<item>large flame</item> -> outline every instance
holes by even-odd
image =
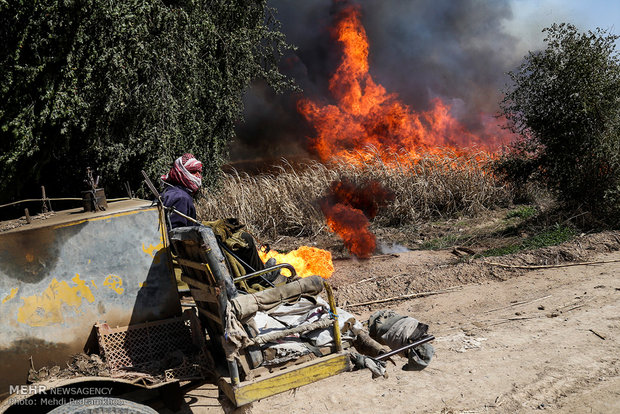
[[[509,134],[496,124],[498,120],[487,114],[480,114],[479,122],[483,127],[479,135],[469,131],[453,116],[451,106],[437,97],[431,101],[429,110],[418,113],[399,100],[397,93],[388,93],[384,87],[374,81],[369,72],[369,44],[365,30],[361,23],[359,7],[350,6],[343,9],[332,32],[333,37],[341,44],[343,51],[342,61],[329,81],[329,89],[335,100],[336,104],[323,104],[307,99],[300,99],[297,104],[298,110],[316,130],[316,135],[311,138],[311,147],[323,161],[343,159],[356,164],[365,158],[378,156],[389,164],[396,153],[403,155],[396,160],[416,163],[425,153],[441,157],[459,155],[469,152],[465,149],[476,147],[476,151],[491,150],[511,138]],[[354,187],[346,183],[333,183],[328,194],[320,203],[329,228],[341,237],[345,245],[352,253],[361,258],[368,258],[373,252],[376,245],[375,237],[369,230],[369,219],[373,218],[378,208],[390,201],[389,192],[380,188],[377,184]],[[367,151],[370,146],[376,151]],[[369,205],[365,200],[373,200]]]
[[[488,127],[483,138],[468,131],[451,114],[451,107],[437,98],[431,101],[432,110],[418,113],[400,101],[396,93],[388,93],[382,85],[375,83],[370,74],[368,59],[369,47],[366,32],[360,21],[360,9],[351,5],[343,10],[332,34],[343,47],[342,61],[329,82],[329,88],[338,105],[321,105],[308,99],[298,100],[298,110],[314,127],[317,133],[310,145],[322,160],[339,159],[351,160],[353,151],[372,146],[382,155],[404,150],[415,159],[420,151],[437,152],[446,147],[453,149],[475,146],[486,148],[505,140],[500,129],[495,127],[488,116],[481,115],[481,122]]]
[[[275,250],[270,250],[267,252],[260,250],[259,253],[260,258],[265,262],[270,258],[275,258],[277,263],[287,263],[292,265],[296,269],[297,276],[304,277],[314,275],[318,275],[325,279],[330,278],[334,271],[331,252],[308,246],[301,246],[300,248],[285,254],[280,253]],[[286,276],[291,276],[287,269],[282,269],[282,274]]]

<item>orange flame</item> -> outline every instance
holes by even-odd
[[[371,224],[361,210],[342,204],[338,204],[324,208],[324,212],[328,226],[332,231],[340,236],[343,241],[346,248],[352,253],[359,258],[369,258],[376,248],[376,238],[367,227]]]
[[[375,217],[379,209],[394,200],[394,193],[382,187],[380,183],[375,181],[370,181],[358,186],[346,179],[345,180],[333,182],[330,187],[328,195],[321,199],[320,206],[329,227],[332,231],[340,236],[348,250],[359,258],[369,258],[376,248],[376,238],[368,229],[370,224],[369,220]]]
[[[280,253],[274,250],[270,250],[269,252],[259,251],[260,258],[265,262],[270,258],[275,258],[277,263],[289,263],[294,267],[298,276],[303,277],[314,275],[318,275],[325,279],[330,278],[334,271],[331,252],[308,246],[301,246],[300,248],[285,254]],[[290,276],[290,272],[286,269],[282,269],[282,274],[286,276]]]
[[[417,113],[400,101],[396,93],[388,93],[382,85],[376,84],[369,73],[368,53],[369,47],[366,32],[360,21],[360,11],[358,7],[351,6],[344,9],[332,34],[343,47],[343,59],[329,83],[329,88],[338,105],[321,105],[308,99],[302,99],[297,102],[298,111],[315,127],[317,134],[312,140],[311,146],[323,161],[335,158],[352,160],[351,152],[369,146],[375,147],[381,155],[403,149],[415,159],[420,149],[430,152],[442,151],[436,147],[467,147],[475,145],[485,147],[505,141],[503,134],[488,121],[489,117],[482,117],[489,136],[485,139],[468,131],[450,113],[451,107],[437,98],[432,101],[432,110]]]

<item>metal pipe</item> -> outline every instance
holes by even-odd
[[[291,277],[296,276],[296,272],[292,265],[285,263],[281,263],[261,270],[238,277],[233,279],[234,282],[237,282],[251,278],[256,276],[260,276],[264,274],[269,273],[275,270],[285,268],[291,272]],[[266,280],[272,287],[276,287],[272,283]]]
[[[265,269],[257,271],[251,266],[244,261],[229,248],[225,244],[218,241],[219,246],[226,251],[244,266],[252,272],[238,278],[234,279],[235,282],[246,279],[250,277],[258,276],[272,287],[276,286],[268,280],[262,275],[268,273],[272,270],[270,267],[270,270]]]
[[[278,330],[261,335],[251,339],[253,345],[263,345],[269,342],[275,341],[290,335],[312,331],[312,330],[326,328],[332,325],[332,321],[326,318],[312,323],[299,325],[292,328],[279,331]]]
[[[22,203],[28,202],[47,201],[81,201],[84,199],[80,198],[48,198],[44,199],[26,199],[8,203],[0,205],[0,208],[15,205]]]
[[[436,338],[432,335],[428,335],[412,343],[406,345],[402,347],[389,352],[378,356],[371,359],[378,360],[382,360],[390,357],[404,351],[431,341]]]

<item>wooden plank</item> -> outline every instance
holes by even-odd
[[[233,386],[225,379],[221,378],[218,384],[228,397],[237,407],[289,390],[350,370],[350,361],[346,354],[339,353],[314,360],[280,371],[274,373],[259,379],[242,382],[237,386]]]
[[[201,271],[208,273],[210,272],[208,265],[209,264],[198,262],[193,261],[178,257],[176,259],[179,264],[185,266]]]
[[[209,285],[205,283],[194,279],[188,276],[185,276],[189,279],[189,283],[187,282],[185,283],[191,284],[193,289],[194,290],[203,292],[208,294],[214,297],[217,297],[219,293],[219,289],[211,285]],[[182,281],[184,276],[182,275]]]
[[[206,263],[192,261],[184,258],[177,257],[176,260],[178,265],[180,266],[182,265],[199,272],[197,275],[200,279],[201,275],[206,275],[205,279],[210,281],[210,283],[214,284],[216,283],[213,275],[210,270],[210,269]],[[189,273],[193,276],[195,272],[191,272],[187,269],[185,269],[184,273]]]
[[[184,274],[181,275],[181,280],[193,287],[197,288],[201,290],[209,291],[212,287],[207,284],[204,282],[199,281]]]
[[[219,302],[217,296],[209,291],[190,288],[190,292],[195,302],[196,301],[208,302],[212,303],[219,304]]]
[[[198,307],[199,312],[220,325],[222,325],[222,322],[220,317],[209,311],[201,307]]]

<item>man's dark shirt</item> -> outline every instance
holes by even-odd
[[[196,218],[196,213],[192,195],[184,188],[180,186],[171,186],[166,188],[162,195],[163,199],[163,204],[167,207],[173,207],[180,212],[194,219]],[[196,223],[192,222],[177,214],[168,211],[170,222],[172,228],[197,225]]]

